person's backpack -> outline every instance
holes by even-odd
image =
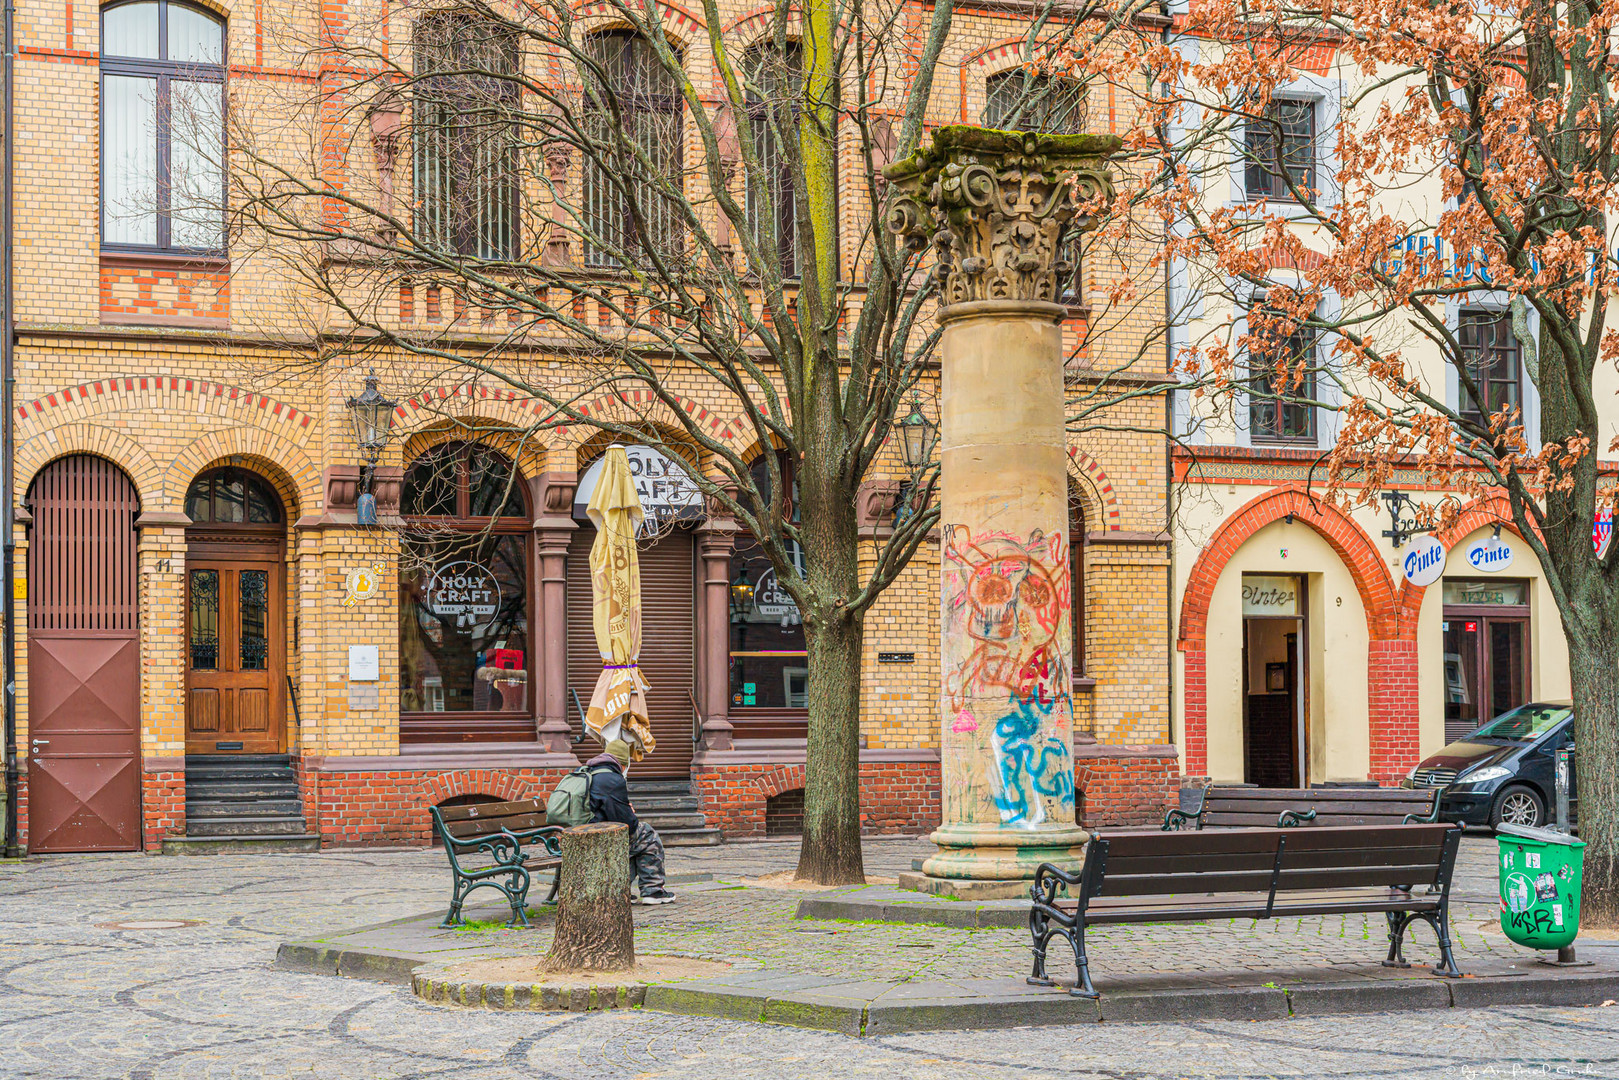
[[[551,826],[572,827],[590,823],[594,817],[590,802],[591,777],[596,770],[582,766],[567,774],[558,784],[548,799],[546,824]]]

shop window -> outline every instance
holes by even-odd
[[[778,580],[778,573],[757,541],[748,535],[738,539],[731,561],[730,716],[739,722],[807,716],[808,674],[806,640],[799,609]],[[799,521],[795,486],[785,458],[777,458],[789,492],[782,509],[789,521]],[[767,460],[761,455],[751,467],[754,488],[768,498],[771,490]],[[795,548],[793,554],[799,573],[804,572],[803,550]]]
[[[168,0],[140,0],[102,8],[101,111],[102,135],[102,244],[112,249],[216,253],[224,251],[224,22],[205,10]]]
[[[628,31],[612,31],[592,36],[589,45],[602,73],[602,87],[617,97],[618,115],[596,102],[586,118],[588,131],[611,147],[619,136],[632,143],[677,195],[682,187],[684,101],[678,85],[646,38]],[[596,240],[585,244],[587,264],[611,267],[652,247],[665,259],[678,255],[684,230],[678,204],[635,177],[617,174],[595,155],[586,155],[583,166],[583,204],[586,224]],[[639,192],[635,206],[625,194],[626,184]],[[621,133],[611,130],[614,124],[622,126]]]
[[[504,455],[476,443],[449,443],[423,454],[406,471],[402,499],[407,521],[402,534],[399,579],[401,738],[532,738],[529,662],[531,656],[529,547],[525,539],[529,524],[522,478]]]
[[[512,119],[518,103],[518,52],[516,39],[507,27],[487,18],[439,12],[420,19],[415,28],[414,173],[418,238],[428,247],[483,259],[511,259],[516,251],[518,186],[517,169],[518,138]]]

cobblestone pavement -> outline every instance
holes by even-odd
[[[554,1016],[446,1009],[417,1002],[404,988],[272,970],[277,943],[327,929],[409,916],[442,904],[446,876],[438,853],[363,851],[312,855],[155,858],[135,855],[42,858],[0,866],[0,1077],[60,1080],[217,1077],[415,1078],[448,1080],[791,1077],[990,1078],[1064,1075],[1136,1080],[1178,1077],[1461,1077],[1552,1075],[1619,1077],[1619,1008],[1455,1010],[1272,1022],[1120,1025],[912,1035],[860,1040],[790,1029],[636,1011]],[[887,928],[835,936],[836,952],[872,970],[993,966],[1022,960],[1000,932]],[[672,851],[670,872],[708,871],[723,879],[789,868],[796,851],[783,843]],[[871,843],[867,870],[879,875],[903,869],[923,845],[902,841]],[[644,948],[672,931],[678,905],[641,913]],[[954,935],[941,956],[918,960],[896,947],[915,935]],[[1473,887],[1491,862],[1488,842],[1469,840],[1466,866]],[[1205,930],[1205,957],[1241,943]],[[1244,944],[1274,964],[1290,943]],[[1105,937],[1098,952],[1119,959],[1131,953],[1121,938]],[[723,936],[726,911],[716,907],[709,920]],[[1340,947],[1311,940],[1306,955]],[[1376,941],[1353,943],[1357,958]]]

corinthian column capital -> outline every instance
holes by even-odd
[[[953,125],[936,129],[929,143],[883,171],[895,190],[887,214],[887,226],[917,252],[931,243],[937,259],[935,271],[943,305],[982,300],[1057,301],[1061,276],[1072,269],[1066,259],[1068,238],[1094,225],[1094,215],[1111,203],[1115,192],[1106,162],[1123,144],[1116,135],[1046,135]]]

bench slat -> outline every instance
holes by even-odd
[[[544,800],[534,798],[509,802],[491,803],[480,803],[438,808],[439,815],[446,823],[459,822],[468,820],[536,813],[543,815],[546,811],[546,804]]]
[[[1432,798],[1429,792],[1438,789],[1394,788],[1253,788],[1213,785],[1207,789],[1206,799],[1212,801],[1216,799],[1268,801],[1279,801],[1294,805],[1301,801],[1320,803],[1354,802],[1371,803],[1386,801],[1424,801]]]
[[[1236,853],[1220,856],[1184,855],[1162,856],[1115,856],[1110,851],[1107,867],[1108,876],[1125,875],[1194,873],[1210,869],[1235,870],[1270,870],[1274,864],[1274,848],[1266,851]],[[1294,849],[1290,842],[1285,865],[1297,868],[1328,868],[1377,865],[1383,863],[1438,863],[1439,852],[1433,844],[1394,846],[1379,848],[1327,850]]]
[[[454,823],[446,822],[446,830],[457,839],[467,839],[494,834],[504,830],[515,832],[521,832],[545,827],[546,819],[544,812],[537,814],[528,813],[503,817],[491,817]]]

